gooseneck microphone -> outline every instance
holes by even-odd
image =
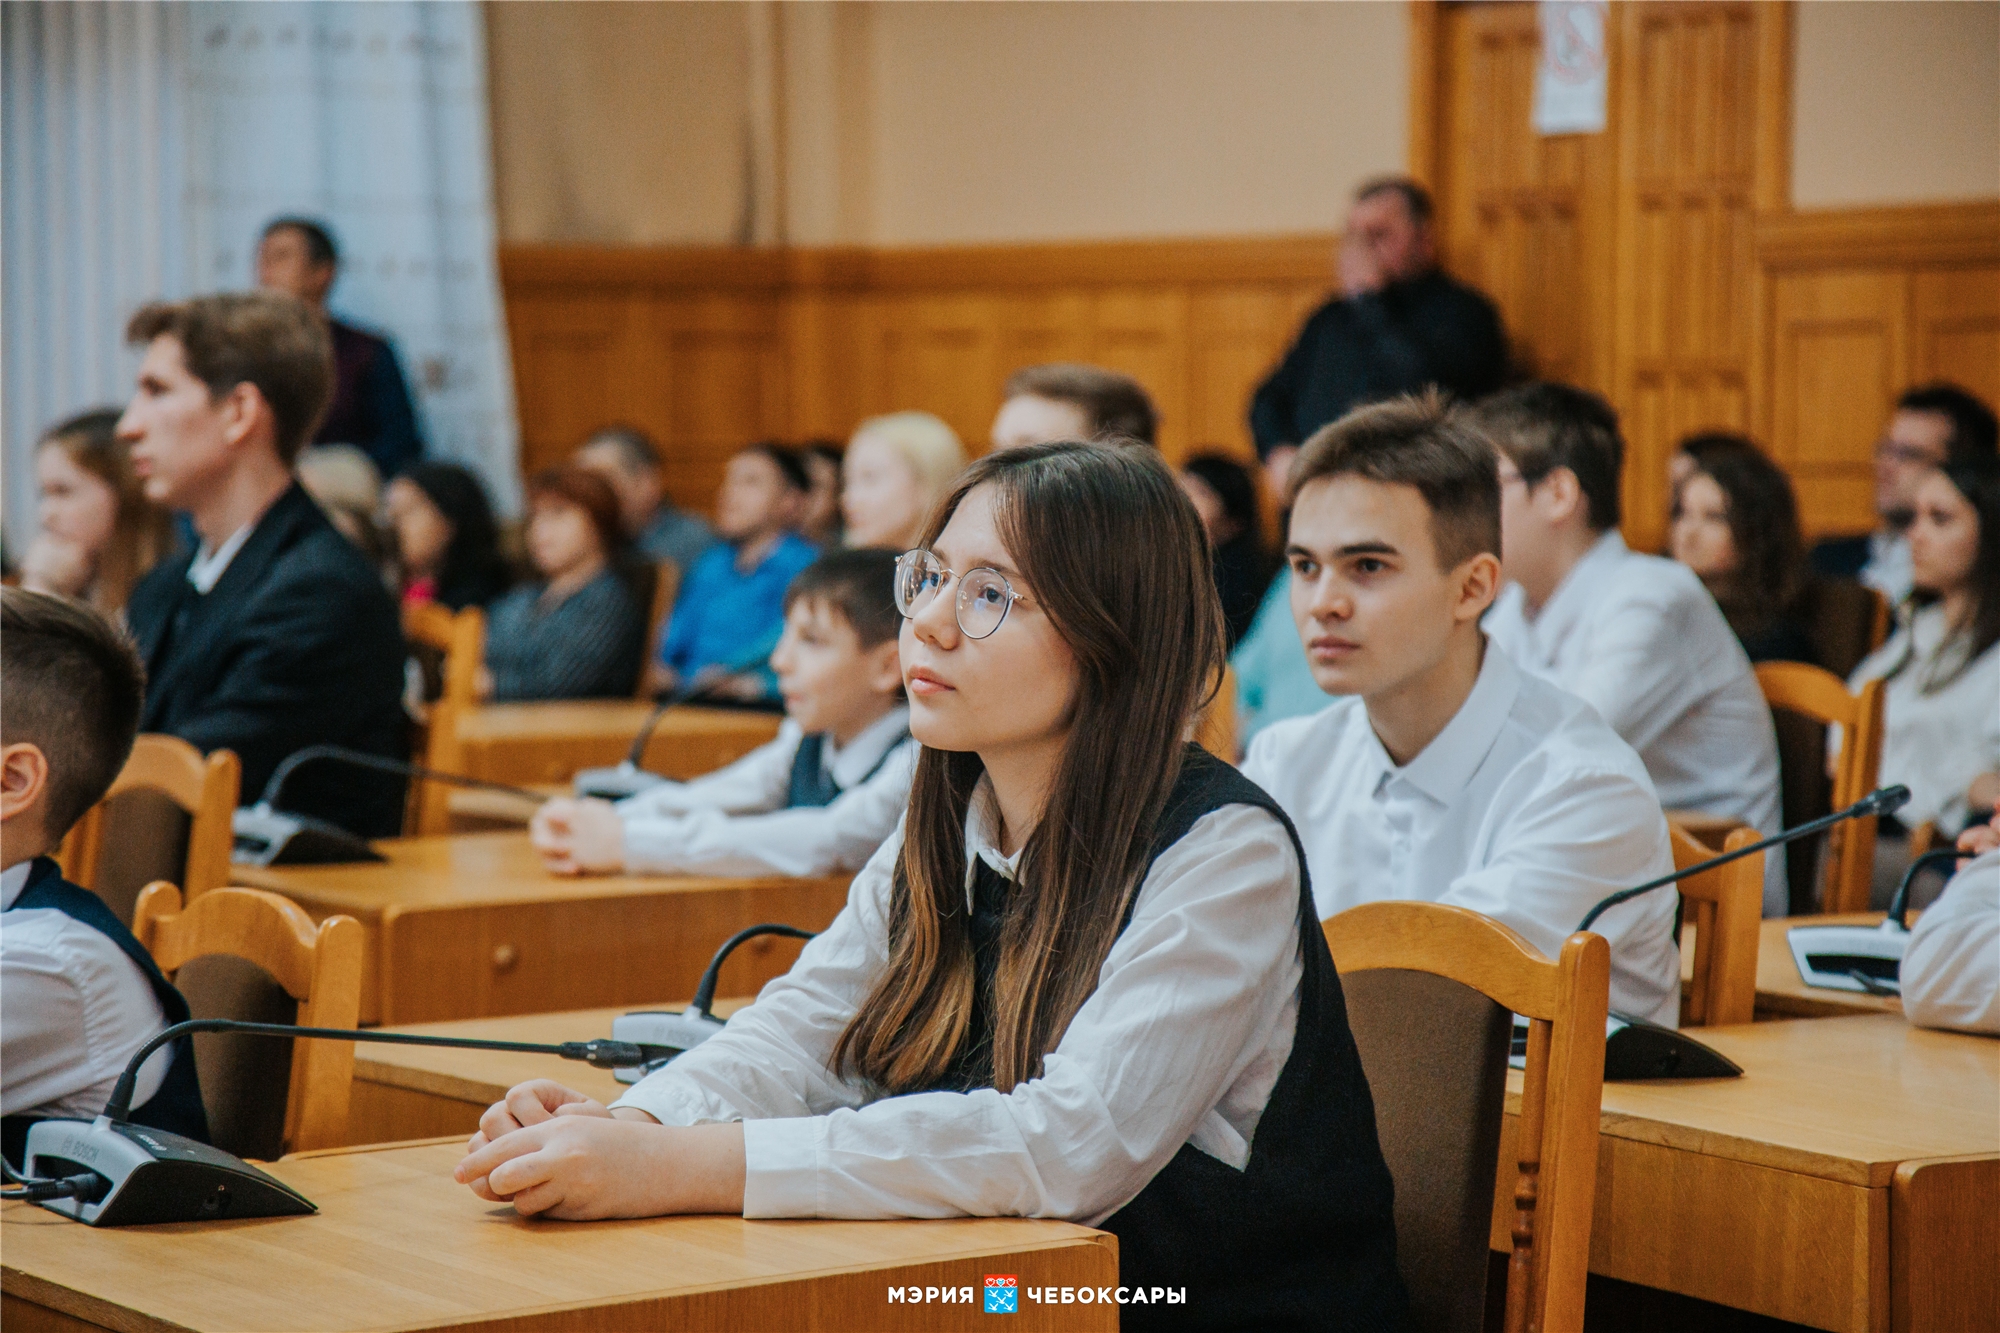
[[[644,721],[636,734],[625,758],[616,766],[581,770],[574,778],[574,789],[578,795],[613,800],[633,795],[664,780],[643,770],[643,757],[654,733],[670,709],[700,699],[729,675],[729,668],[718,664],[703,669],[681,687],[662,697]]]
[[[288,755],[273,771],[255,805],[238,808],[231,821],[234,840],[232,860],[254,866],[378,862],[384,859],[366,841],[329,822],[278,808],[286,784],[298,768],[310,762],[329,760],[361,768],[469,788],[502,792],[540,804],[545,795],[525,788],[387,758],[335,744],[314,744]]]
[[[104,1109],[95,1120],[46,1119],[29,1126],[22,1173],[7,1167],[8,1197],[30,1201],[90,1225],[107,1226],[310,1214],[317,1207],[284,1183],[223,1150],[166,1131],[130,1123],[130,1108],[140,1067],[158,1048],[189,1033],[212,1032],[546,1054],[605,1068],[654,1065],[672,1058],[680,1048],[610,1039],[549,1044],[272,1024],[211,1018],[170,1025],[139,1048],[119,1076]]]
[[[1608,909],[1658,888],[1708,871],[1770,847],[1815,834],[1849,819],[1890,814],[1904,805],[1910,798],[1909,789],[1901,784],[1879,789],[1844,809],[1686,868],[1607,896],[1592,907],[1575,929],[1585,932]]]

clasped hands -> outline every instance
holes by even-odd
[[[517,1085],[485,1112],[453,1177],[485,1201],[511,1203],[519,1214],[574,1220],[642,1217],[691,1213],[742,1213],[745,1170],[742,1126],[737,1123],[665,1127],[637,1108],[611,1108],[551,1080],[533,1080]]]

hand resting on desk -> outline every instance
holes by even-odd
[[[647,1113],[631,1108],[613,1109],[548,1079],[516,1085],[484,1114],[453,1177],[490,1202],[511,1202],[518,1213],[570,1220],[643,1217],[692,1213],[742,1213],[746,1167],[741,1125],[661,1126]]]
[[[565,875],[614,874],[625,870],[625,843],[623,822],[612,804],[601,799],[556,797],[541,805],[529,824],[530,841],[550,871]]]

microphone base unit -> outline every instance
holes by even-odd
[[[614,801],[626,798],[662,784],[666,779],[640,769],[628,761],[615,766],[585,769],[578,772],[574,779],[574,792],[581,797],[592,797]]]
[[[263,804],[236,809],[232,818],[234,841],[231,860],[238,864],[257,866],[382,862],[386,859],[364,840],[332,824],[306,816],[276,811]]]
[[[708,1015],[691,1012],[642,1011],[624,1014],[613,1020],[612,1039],[644,1045],[672,1047],[681,1052],[691,1049],[723,1030],[725,1021]],[[656,1065],[617,1067],[613,1076],[621,1083],[636,1083]]]
[[[94,1121],[50,1118],[31,1125],[24,1150],[24,1175],[51,1178],[91,1174],[101,1182],[94,1198],[59,1198],[40,1201],[39,1207],[97,1227],[307,1215],[317,1212],[315,1205],[290,1187],[231,1154],[172,1133],[100,1117]]]
[[[1890,918],[1878,925],[1824,925],[1792,927],[1787,933],[1787,941],[1802,980],[1808,987],[1880,995],[1900,995],[1900,966],[1909,942],[1909,933]]]
[[[1741,1077],[1743,1069],[1727,1057],[1681,1031],[1639,1018],[1614,1012],[1607,1015],[1604,1078],[1608,1082]],[[1525,1067],[1527,1023],[1516,1017],[1510,1063],[1515,1068]]]

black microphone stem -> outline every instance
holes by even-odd
[[[260,805],[275,809],[285,783],[298,767],[315,760],[330,759],[373,770],[476,789],[496,791],[540,803],[546,799],[546,794],[513,785],[442,771],[418,764],[393,760],[333,744],[307,746],[286,757],[273,772],[259,798]]]
[[[712,669],[699,672],[688,684],[662,698],[643,723],[628,752],[625,763],[636,770],[643,766],[644,753],[657,727],[671,708],[690,702],[703,696],[721,679],[724,673]]]
[[[120,1075],[101,1115],[115,1122],[123,1122],[130,1112],[138,1071],[146,1059],[160,1047],[186,1034],[202,1032],[239,1032],[254,1035],[295,1038],[309,1038],[554,1055],[566,1059],[583,1061],[600,1068],[634,1067],[679,1053],[675,1048],[602,1039],[552,1044],[361,1030],[309,1027],[209,1018],[170,1025],[139,1048]]]
[[[1576,931],[1587,931],[1606,910],[1654,889],[1700,874],[1773,846],[1808,836],[1851,818],[1882,815],[1900,807],[1909,798],[1908,788],[1898,786],[1879,789],[1846,808],[1800,826],[1762,839],[1735,850],[1608,896],[1593,906],[1577,927]]]

